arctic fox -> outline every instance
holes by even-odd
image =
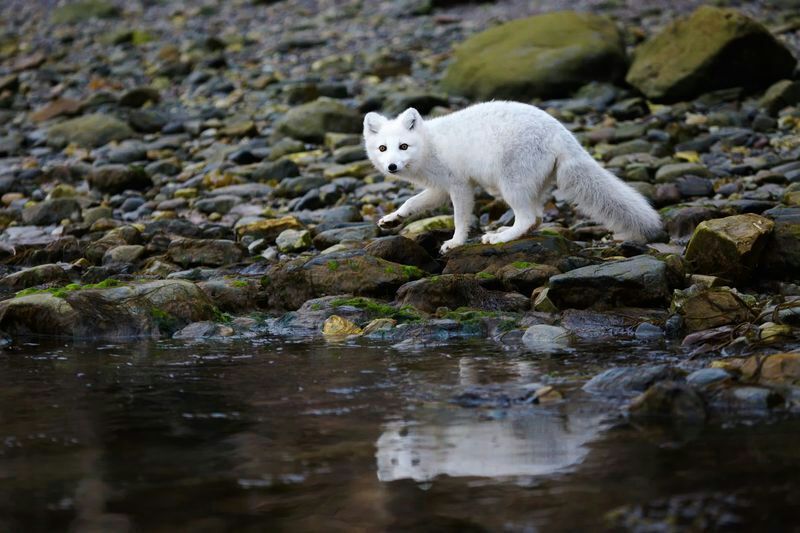
[[[474,186],[478,185],[494,196],[503,199],[515,213],[513,226],[483,235],[482,243],[501,243],[519,238],[540,222],[548,186],[554,181],[579,209],[614,232],[616,239],[646,241],[661,231],[660,217],[643,196],[597,163],[566,128],[548,114],[535,106],[509,101],[494,101],[475,105],[439,118],[424,120],[416,109],[410,108],[392,120],[371,111],[364,117],[364,138],[368,157],[379,171],[423,187],[423,191],[409,199],[398,209],[377,221],[382,228],[395,226],[411,215],[440,206],[450,199],[453,203],[455,228],[453,237],[441,246],[442,254],[466,242],[473,212]]]

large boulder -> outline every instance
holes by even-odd
[[[190,323],[214,318],[216,311],[204,293],[191,282],[177,280],[161,280],[138,285],[121,286],[103,289],[69,290],[54,293],[46,292],[32,294],[0,302],[0,329],[14,336],[37,335],[62,337],[115,339],[169,335]]]
[[[550,278],[548,296],[559,308],[584,308],[592,306],[611,307],[625,306],[658,307],[669,301],[671,285],[670,273],[665,262],[650,256],[642,255],[627,259],[579,268]]]
[[[317,256],[311,259],[300,258],[273,266],[262,279],[265,303],[268,308],[278,310],[296,310],[307,300],[328,295],[347,294],[362,296],[392,298],[399,287],[408,282],[423,277],[426,272],[409,265],[403,265],[377,258],[367,254],[362,250],[350,250]]]
[[[275,129],[278,134],[313,143],[322,143],[327,132],[358,133],[362,128],[362,118],[360,114],[337,101],[329,98],[321,98],[315,101],[293,108],[276,123]]]
[[[536,97],[559,97],[591,81],[618,81],[624,74],[627,62],[621,33],[611,20],[594,14],[563,11],[513,21],[487,30],[472,37],[456,48],[454,60],[444,75],[442,86],[447,91],[476,99],[504,98],[526,100]]]
[[[483,271],[489,274],[494,274],[507,265],[517,262],[524,262],[546,264],[557,264],[562,258],[578,251],[578,247],[572,242],[558,235],[539,234],[535,236],[499,244],[481,244],[461,246],[449,252],[445,257],[447,263],[442,273],[447,274],[476,273]]]
[[[86,147],[92,148],[101,146],[113,141],[118,141],[130,138],[135,135],[132,129],[124,122],[110,115],[97,113],[79,117],[62,122],[50,128],[47,134],[48,143],[55,146],[62,146],[69,143],[74,143]]]
[[[482,287],[474,275],[441,275],[417,280],[403,285],[397,292],[397,301],[402,305],[409,305],[428,313],[434,313],[440,307],[446,307],[450,309],[465,307],[475,308],[490,311],[524,311],[530,306],[530,299],[520,294],[488,290]]]
[[[757,266],[775,223],[767,218],[754,214],[744,214],[705,221],[698,225],[686,249],[685,257],[693,272],[720,277],[735,283],[746,281]]]
[[[759,23],[732,9],[702,6],[688,17],[677,20],[668,26],[660,33],[637,48],[626,81],[640,90],[651,100],[668,102],[691,99],[702,93],[729,87],[742,87],[748,90],[761,89],[780,79],[791,77],[796,61],[791,52],[777,40]]]

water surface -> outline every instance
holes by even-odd
[[[36,343],[9,348],[0,355],[0,515],[1,531],[482,531],[535,531],[602,530],[625,522],[609,522],[609,513],[626,505],[628,525],[661,524],[667,520],[699,529],[762,530],[797,530],[800,495],[800,423],[787,419],[721,425],[634,427],[619,417],[617,405],[585,395],[579,387],[587,378],[608,366],[677,358],[666,351],[651,353],[630,346],[584,347],[569,355],[547,356],[506,351],[490,343],[468,342],[404,353],[387,346],[266,338],[225,342],[179,343],[172,341],[104,345]],[[523,402],[528,392],[545,383],[564,391],[568,400],[543,406]]]

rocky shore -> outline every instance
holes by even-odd
[[[536,10],[519,1],[465,4],[427,0],[375,3],[357,1],[122,4],[90,0],[54,5],[50,2],[14,2],[0,34],[0,292],[0,329],[6,344],[34,335],[111,340],[147,337],[190,339],[272,334],[387,343],[404,351],[464,338],[489,338],[512,349],[557,355],[582,342],[626,340],[674,349],[685,356],[685,365],[609,369],[585,384],[588,392],[629,397],[628,414],[643,419],[666,416],[694,421],[734,413],[797,412],[800,387],[800,83],[797,78],[799,12],[787,6],[735,5],[729,9],[686,2],[661,11],[648,1],[631,10],[611,2],[574,4],[575,10],[556,12],[545,2]],[[382,232],[374,222],[413,194],[409,185],[384,179],[367,161],[361,141],[362,115],[374,109],[392,115],[412,106],[433,117],[491,97],[534,102],[567,125],[598,160],[645,195],[661,212],[665,229],[663,241],[647,245],[610,241],[605,228],[588,222],[556,193],[547,204],[544,224],[524,239],[499,245],[470,244],[441,256],[436,250],[453,232],[449,208],[410,222],[396,232]],[[486,194],[477,199],[475,232],[507,225],[513,213]],[[536,401],[561,400],[559,391],[537,392]]]

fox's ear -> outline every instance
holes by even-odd
[[[370,112],[365,115],[364,120],[364,128],[363,132],[365,136],[377,134],[380,129],[388,120],[387,118],[377,113],[373,112]]]
[[[422,118],[419,112],[414,108],[409,108],[402,113],[398,118],[403,126],[409,130],[413,130],[416,126],[417,128],[422,121]]]

